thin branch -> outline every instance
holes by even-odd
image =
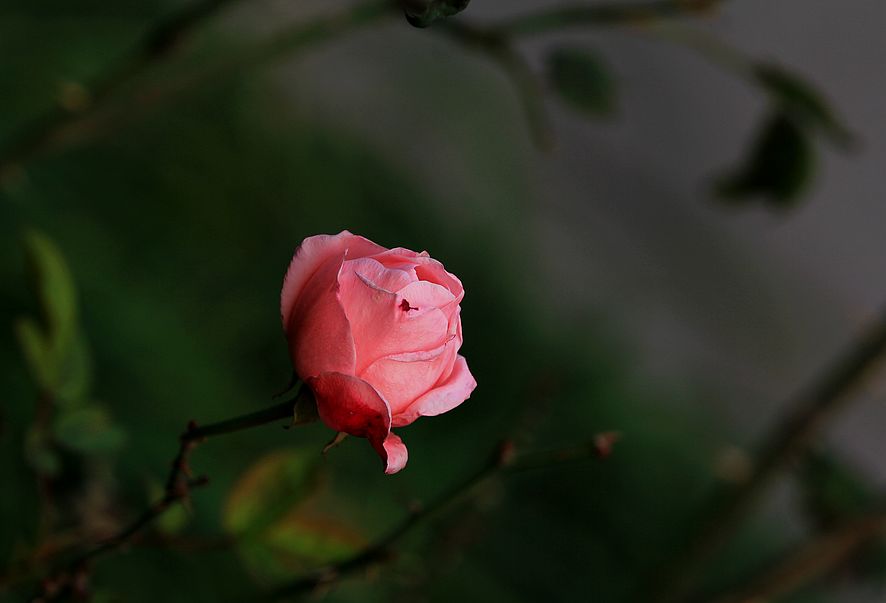
[[[554,142],[554,134],[544,105],[544,86],[540,78],[514,46],[515,39],[496,30],[477,27],[456,21],[449,21],[434,29],[451,37],[467,48],[482,53],[499,65],[512,84],[523,109],[533,141],[537,147],[543,150],[552,149]]]
[[[135,520],[113,536],[74,558],[42,581],[40,593],[32,601],[43,603],[72,595],[81,596],[87,592],[89,566],[99,558],[130,544],[149,526],[175,504],[187,501],[192,489],[206,485],[209,479],[204,476],[192,478],[189,465],[190,455],[199,443],[209,437],[236,432],[283,419],[293,420],[293,410],[298,400],[291,400],[259,411],[200,427],[192,420],[179,439],[179,448],[171,464],[163,496],[152,504]],[[299,392],[301,397],[310,396],[308,388],[304,388]]]
[[[665,602],[679,599],[692,584],[704,561],[725,544],[742,524],[741,520],[771,483],[778,473],[805,451],[833,417],[851,401],[854,393],[879,364],[886,350],[886,311],[834,364],[827,372],[804,393],[788,405],[792,410],[782,418],[762,445],[749,478],[736,486],[726,486],[714,496],[710,514],[686,549],[677,555],[673,563],[659,579],[653,582],[649,590],[641,595],[640,600]]]
[[[495,30],[503,34],[519,36],[534,35],[575,27],[645,24],[666,19],[679,18],[694,14],[708,15],[728,0],[655,0],[646,2],[601,4],[580,4],[547,9],[513,18],[495,26]]]
[[[60,146],[81,142],[104,130],[112,129],[131,122],[160,105],[196,89],[229,79],[247,71],[269,65],[285,57],[289,57],[306,48],[338,37],[383,18],[398,15],[391,0],[365,0],[359,3],[305,23],[300,23],[284,29],[252,49],[242,50],[235,55],[219,60],[197,73],[191,73],[136,90],[127,96],[127,102],[115,108],[111,102],[116,96],[109,93],[91,101],[87,110],[80,111],[63,120],[34,124],[29,129],[41,135],[32,137],[37,143],[30,146],[27,155],[16,154],[16,161],[10,162],[7,151],[0,150],[0,184],[3,180],[4,170],[18,171],[21,163],[37,155]],[[112,92],[117,92],[120,87],[115,85]]]
[[[30,123],[0,151],[0,181],[5,173],[15,173],[30,159],[65,142],[82,139],[98,130],[104,111],[120,90],[155,65],[170,57],[186,38],[235,0],[204,0],[172,15],[147,32],[129,55],[90,85],[75,87],[72,103],[62,99],[58,105]],[[625,6],[620,4],[566,7],[518,17],[488,29],[486,33],[508,42],[490,48],[489,54],[501,64],[516,87],[527,115],[534,138],[543,148],[549,146],[551,139],[541,101],[540,84],[525,62],[512,47],[515,37],[571,27],[625,25],[701,13],[712,9],[725,0],[661,0]],[[339,12],[286,30],[250,51],[241,52],[233,59],[213,66],[205,73],[162,85],[161,89],[136,91],[134,101],[142,109],[201,85],[270,63],[312,44],[327,40],[382,18],[400,14],[398,3],[391,0],[366,0]],[[140,111],[128,103],[124,115],[114,115],[113,123],[132,120]]]
[[[45,148],[50,147],[69,125],[84,119],[99,109],[108,98],[138,76],[156,64],[168,59],[182,43],[206,22],[210,20],[235,0],[199,0],[167,16],[145,32],[129,53],[90,83],[74,85],[67,96],[63,95],[52,109],[32,120],[0,150],[0,175],[17,165],[28,160]]]
[[[849,520],[793,550],[781,559],[767,565],[759,575],[748,580],[747,585],[726,593],[704,598],[711,603],[750,603],[775,600],[788,595],[840,567],[868,543],[883,535],[886,525],[886,507],[882,507],[872,513]]]
[[[605,458],[609,455],[614,439],[612,433],[598,435],[589,443],[562,449],[517,455],[511,442],[507,441],[499,446],[482,466],[462,480],[452,485],[428,504],[417,509],[379,540],[352,556],[338,563],[327,566],[274,590],[266,596],[266,601],[275,601],[308,593],[376,563],[384,562],[392,557],[392,548],[415,528],[430,518],[441,513],[472,494],[480,484],[499,474],[531,469],[536,469],[584,459]]]

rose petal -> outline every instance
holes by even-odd
[[[331,429],[359,437],[364,437],[382,443],[388,435],[390,424],[390,411],[386,402],[370,384],[356,377],[336,372],[327,372],[307,379],[306,382],[314,393],[320,418]]]
[[[373,258],[363,258],[346,261],[343,271],[353,271],[362,282],[371,288],[386,293],[395,293],[413,282],[418,281],[413,271],[387,267]]]
[[[431,258],[424,258],[416,268],[416,273],[419,279],[440,285],[448,289],[456,298],[459,303],[464,296],[464,289],[462,283],[457,277],[446,270],[440,262]]]
[[[303,287],[293,306],[287,330],[290,353],[296,373],[303,379],[329,372],[353,373],[356,365],[356,351],[349,322],[339,300],[338,275],[343,262],[343,256],[328,260],[315,272]]]
[[[391,355],[381,358],[372,363],[359,376],[370,383],[388,402],[392,415],[396,416],[437,384],[445,371],[450,371],[460,342],[453,338],[447,343],[430,352]]]
[[[463,286],[460,280],[454,275],[445,270],[442,263],[430,257],[426,250],[419,253],[403,248],[393,248],[373,257],[386,266],[395,267],[410,264],[414,266],[414,270],[420,280],[427,281],[444,287],[460,300],[463,296]]]
[[[405,300],[409,308],[414,308],[414,312],[410,312],[409,318],[415,318],[423,312],[434,309],[438,309],[443,312],[449,322],[457,309],[460,300],[456,297],[446,288],[440,285],[426,281],[416,281],[397,291],[399,300],[395,303],[401,306]],[[447,330],[449,334],[453,332]]]
[[[431,306],[418,306],[418,310],[412,309],[412,300],[376,286],[380,275],[370,276],[351,270],[347,265],[340,275],[339,299],[349,322],[356,346],[356,374],[361,374],[369,364],[382,357],[393,354],[428,350],[436,348],[445,342],[448,336],[449,322],[447,314]],[[409,308],[402,306],[403,298],[411,304]],[[393,276],[385,275],[385,282],[392,282]],[[418,282],[403,287],[401,291],[408,290]],[[361,264],[360,269],[366,271],[368,264]]]
[[[398,472],[404,468],[407,463],[408,457],[408,452],[400,437],[391,432],[383,443],[383,448],[385,453],[382,457],[385,463],[385,473],[390,475]]]
[[[393,426],[402,426],[411,423],[421,416],[434,416],[448,411],[456,407],[466,400],[477,385],[467,366],[466,361],[462,355],[457,355],[453,370],[447,379],[436,387],[418,399],[404,410],[394,416],[392,422]]]
[[[346,254],[350,258],[363,257],[383,252],[384,248],[362,237],[345,230],[336,235],[317,235],[306,238],[296,250],[286,273],[281,292],[281,316],[284,330],[287,330],[295,301],[310,278],[322,265],[332,258],[339,258]]]
[[[318,413],[322,421],[332,429],[359,437],[365,437],[376,451],[385,465],[385,473],[390,474],[400,471],[406,464],[408,457],[407,450],[401,439],[390,431],[391,414],[387,403],[371,385],[356,377],[339,373],[325,373],[316,377],[308,378],[307,383],[313,392],[317,402]]]

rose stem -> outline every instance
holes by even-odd
[[[294,407],[301,397],[310,396],[309,388],[302,388],[296,398],[262,410],[199,427],[192,420],[179,439],[180,443],[178,451],[171,464],[163,496],[152,504],[133,522],[111,537],[70,561],[42,581],[40,594],[32,599],[42,603],[71,595],[77,595],[84,587],[89,563],[128,544],[147,527],[160,517],[176,502],[188,500],[191,490],[207,484],[209,479],[205,476],[190,479],[189,458],[195,447],[205,438],[236,432],[280,420],[293,418]]]
[[[317,588],[331,583],[343,576],[353,573],[374,563],[384,561],[390,557],[392,547],[417,526],[432,516],[441,512],[466,497],[479,485],[497,474],[544,468],[591,458],[602,459],[608,457],[616,437],[614,433],[602,433],[585,444],[552,450],[520,454],[515,454],[513,444],[509,441],[500,444],[483,465],[466,477],[452,485],[428,504],[419,507],[379,540],[348,558],[335,564],[327,566],[284,585],[268,594],[263,600],[274,601],[310,592]]]

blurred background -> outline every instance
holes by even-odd
[[[193,470],[212,480],[121,551],[95,562],[79,597],[100,601],[245,601],[314,569],[353,555],[400,523],[417,501],[428,501],[477,469],[505,437],[526,453],[580,445],[604,430],[622,434],[611,456],[494,476],[396,542],[395,553],[310,594],[325,601],[657,601],[716,493],[751,476],[754,452],[805,389],[875,320],[886,298],[886,211],[882,173],[886,160],[886,5],[876,0],[752,0],[471,2],[460,14],[417,29],[385,1],[0,0],[0,367],[3,389],[0,405],[0,601],[29,601],[58,564],[117,532],[160,496],[180,431],[190,418],[203,424],[264,408],[289,380],[291,369],[279,322],[279,287],[293,250],[305,236],[348,229],[385,245],[427,250],[465,283],[463,353],[480,385],[466,405],[401,430],[411,458],[403,473],[386,477],[366,443],[351,439],[321,458],[330,431],[318,424],[287,431],[274,424],[209,441],[193,453]],[[795,569],[761,600],[873,603],[886,594],[886,550],[876,537],[886,520],[851,523],[882,508],[886,474],[886,380],[874,377],[818,432],[814,444],[770,485],[675,601],[735,601],[770,568]],[[429,18],[425,2],[409,2],[413,23]],[[791,554],[809,545],[805,564]]]

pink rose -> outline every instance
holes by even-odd
[[[281,294],[281,316],[296,374],[313,390],[321,420],[332,429],[368,439],[385,464],[385,473],[394,474],[405,466],[408,455],[404,443],[390,428],[407,426],[421,416],[433,416],[449,411],[467,399],[476,385],[463,356],[457,354],[462,342],[459,304],[464,294],[462,283],[426,252],[418,253],[402,248],[387,249],[345,230],[337,235],[318,235],[306,238],[296,251],[286,275]]]

